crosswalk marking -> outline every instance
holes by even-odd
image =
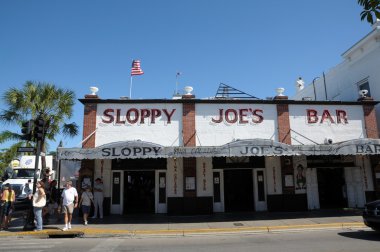
[[[110,238],[103,241],[102,241],[96,246],[90,250],[88,251],[91,252],[105,252],[103,251],[111,252],[115,250],[124,240],[122,239],[118,239]]]
[[[6,243],[2,243],[0,247],[0,251],[25,251],[32,252],[43,251],[47,249],[50,249],[54,247],[58,244],[62,243],[61,241],[59,242],[54,241],[50,240],[49,241],[45,240],[40,240],[36,241],[32,241],[34,242],[26,241],[28,242],[23,241],[19,241],[12,244]]]

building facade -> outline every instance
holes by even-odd
[[[378,69],[380,62],[380,19],[372,26],[372,30],[364,37],[358,41],[342,54],[342,62],[328,70],[324,75],[317,77],[308,85],[304,88],[298,88],[297,92],[292,99],[299,100],[306,99],[319,100],[356,101],[360,95],[359,90],[367,90],[367,95],[376,100],[380,100],[380,73]],[[376,108],[377,119],[380,118],[380,107],[379,104]],[[378,128],[380,120],[378,119]]]
[[[102,178],[105,186],[105,212],[115,214],[146,213],[188,214],[211,214],[215,212],[253,211],[293,211],[324,208],[363,207],[366,202],[380,196],[380,144],[374,107],[378,104],[368,97],[354,102],[319,101],[291,101],[285,96],[277,96],[272,100],[197,99],[192,95],[184,95],[180,100],[104,100],[95,95],[86,95],[85,99],[80,100],[84,105],[83,148],[58,148],[58,158],[63,162],[67,160],[81,160],[79,181],[92,181],[98,177]]]

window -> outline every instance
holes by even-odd
[[[367,90],[368,92],[366,96],[368,97],[372,97],[371,96],[370,86],[368,81],[368,77],[362,80],[357,83],[358,89],[358,91],[363,90]]]

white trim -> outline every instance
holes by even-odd
[[[254,201],[254,205],[255,211],[267,211],[267,188],[266,169],[264,168],[254,168],[253,171],[253,183],[254,189],[253,187]],[[258,201],[258,185],[257,180],[258,182],[257,172],[259,171],[263,171],[264,190],[264,201]]]
[[[213,202],[213,212],[223,212],[225,211],[224,198],[224,176],[223,169],[213,169],[212,172],[219,172],[220,192],[220,202]],[[214,195],[214,177],[212,173],[212,183],[213,197]]]
[[[123,213],[123,208],[124,204],[123,200],[124,190],[124,171],[122,170],[112,170],[111,173],[111,210],[111,214],[118,214],[122,215]],[[115,172],[119,172],[120,174],[120,182],[119,180],[120,188],[120,204],[112,204],[113,200],[113,196],[112,198],[113,192],[113,182],[114,176],[113,176]]]
[[[167,174],[167,170],[155,170],[155,213],[167,213]],[[160,172],[165,173],[165,193],[166,203],[159,203],[159,174]]]
[[[307,197],[308,209],[311,210],[318,209],[320,208],[319,195],[318,185],[317,172],[317,168],[306,168],[306,184]]]

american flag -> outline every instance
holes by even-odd
[[[131,70],[131,76],[138,75],[142,75],[144,73],[141,68],[140,64],[140,60],[133,60]]]

